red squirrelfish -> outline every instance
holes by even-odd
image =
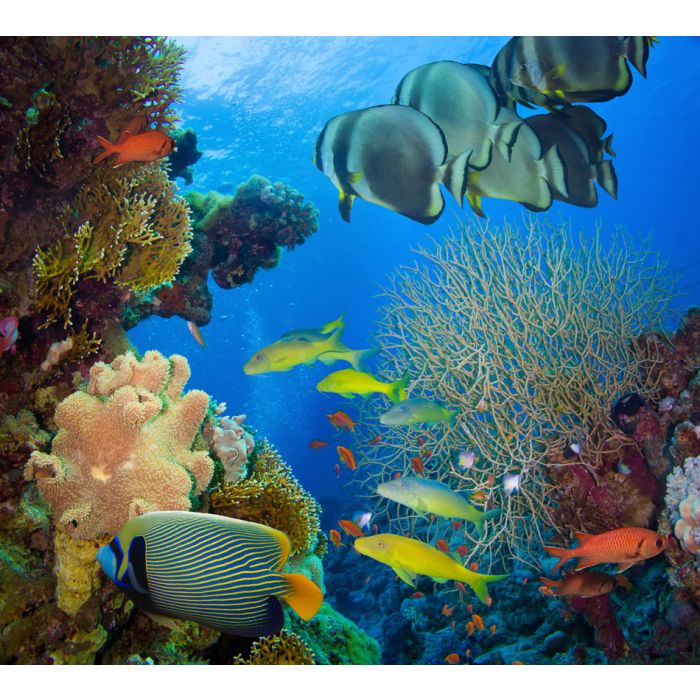
[[[356,538],[363,537],[364,534],[357,524],[350,520],[340,520],[339,524],[344,531],[348,535]]]
[[[354,456],[352,452],[348,448],[341,446],[337,446],[337,451],[340,459],[348,468],[352,470],[356,470],[356,464]]]
[[[558,581],[540,577],[540,581],[545,585],[547,591],[540,591],[546,595],[561,596],[575,596],[585,598],[589,598],[607,594],[619,586],[631,588],[629,580],[621,573],[614,576],[598,571],[583,571],[583,572],[571,574]]]
[[[113,164],[115,168],[123,164],[131,162],[152,162],[170,154],[175,146],[175,140],[161,131],[154,129],[133,135],[129,134],[120,142],[113,144],[103,137],[98,136],[97,138],[104,151],[93,160],[94,165],[113,153],[119,155]]]
[[[346,412],[339,410],[334,413],[326,416],[331,423],[333,425],[338,428],[344,428],[353,431],[357,423],[352,420]]]
[[[547,553],[560,559],[551,572],[555,572],[570,559],[579,558],[578,564],[574,568],[578,571],[603,563],[618,563],[617,573],[620,573],[637,563],[660,554],[669,545],[669,538],[649,529],[634,527],[628,527],[611,530],[597,535],[575,533],[579,546],[571,550],[555,547],[545,547]]]
[[[328,446],[329,443],[325,441],[317,439],[315,439],[310,441],[309,446],[312,449],[319,449]]]

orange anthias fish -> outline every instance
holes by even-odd
[[[104,151],[93,160],[94,165],[113,153],[118,156],[114,163],[115,168],[123,164],[131,162],[152,162],[170,154],[175,146],[175,141],[168,135],[157,129],[132,133],[128,127],[115,144],[110,143],[107,139],[99,136],[97,138]]]
[[[484,628],[484,624],[483,620],[478,614],[474,613],[472,616],[472,619],[476,628],[481,632]]]
[[[344,546],[340,532],[334,529],[332,529],[329,531],[331,543],[338,548]]]
[[[488,496],[485,491],[477,491],[473,493],[472,493],[470,498],[472,499],[470,500],[481,501],[486,500]]]
[[[425,439],[421,436],[420,435],[417,439],[417,443],[419,446],[423,446],[425,442]]]
[[[458,581],[457,583],[456,581],[456,585],[458,589],[461,593],[466,594],[467,592],[466,588],[463,583]]]
[[[420,456],[411,458],[411,465],[415,473],[419,475],[423,475],[424,471],[422,459]]]
[[[456,521],[452,521],[452,525],[453,529],[460,529],[462,526],[462,522],[458,520],[454,520]]]
[[[458,664],[460,660],[459,654],[455,653],[449,653],[444,659],[447,663],[451,665]]]
[[[469,569],[470,569],[475,572],[478,571],[479,566],[477,562],[471,562],[469,565]]]
[[[563,596],[573,596],[588,598],[608,594],[618,586],[622,586],[629,589],[631,585],[628,579],[620,573],[614,576],[599,571],[585,571],[568,575],[562,580],[558,581],[540,577],[540,581],[545,584],[542,588],[546,588],[546,591],[541,591],[544,595]]]
[[[443,616],[450,616],[452,615],[454,610],[454,606],[451,607],[446,604],[444,604],[442,608],[441,613]]]
[[[544,547],[548,554],[559,558],[559,562],[553,567],[552,574],[570,559],[579,558],[578,564],[574,568],[578,571],[603,563],[618,563],[617,573],[620,573],[637,563],[660,554],[669,545],[669,537],[645,528],[629,527],[615,529],[596,535],[575,532],[579,546],[571,550],[555,547]]]
[[[354,456],[352,452],[348,448],[341,446],[337,446],[337,451],[340,459],[348,468],[352,470],[356,470],[356,464]]]
[[[200,346],[204,348],[206,347],[204,339],[200,329],[195,323],[191,321],[187,321],[187,326],[191,334],[195,340]]]
[[[370,445],[374,445],[377,444],[382,441],[382,437],[383,436],[379,435],[369,440],[368,444]]]
[[[447,542],[443,539],[438,539],[436,543],[437,548],[441,551],[443,552],[447,552],[449,551],[449,547]]]
[[[466,629],[470,637],[473,635],[475,628],[474,624],[471,620],[466,623]]]
[[[470,604],[467,606],[467,610],[470,614],[473,613],[473,606],[474,605]]]
[[[312,449],[319,449],[328,446],[329,443],[323,440],[315,439],[310,441],[309,446]]]
[[[424,597],[424,594],[418,590],[411,595],[411,598],[415,599],[419,599]]]
[[[357,524],[352,521],[348,520],[340,520],[339,524],[344,531],[348,535],[356,538],[363,537],[364,534]]]
[[[463,544],[456,549],[457,553],[461,556],[466,556],[468,555],[470,551],[468,546]]]
[[[326,415],[331,424],[338,428],[348,429],[353,432],[355,427],[358,423],[353,421],[348,414],[341,410],[339,410],[334,413]]]

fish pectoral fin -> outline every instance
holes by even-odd
[[[347,182],[352,185],[356,184],[363,179],[364,175],[363,171],[354,171],[348,172],[343,174],[343,179]]]
[[[339,194],[339,211],[342,219],[348,223],[350,223],[350,214],[355,197],[356,195],[348,194],[341,190]]]
[[[287,587],[286,592],[280,596],[305,622],[315,616],[323,602],[323,594],[319,587],[308,578],[301,574],[291,574],[283,573],[282,577]]]
[[[415,588],[415,573],[410,572],[403,568],[398,566],[392,566],[394,571],[399,578],[409,585]]]
[[[184,621],[154,612],[145,612],[153,621],[170,629],[175,631],[182,632],[184,631]]]
[[[616,568],[616,573],[619,574],[625,571],[637,563],[639,562],[635,561],[632,561],[634,562],[623,562],[619,563],[617,570]]]

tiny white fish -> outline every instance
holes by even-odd
[[[505,474],[503,480],[503,487],[506,492],[509,496],[519,492],[520,484],[520,476],[517,474]]]
[[[627,465],[622,462],[618,462],[615,466],[615,471],[620,474],[625,475],[625,476],[630,474],[631,472],[631,468]]]
[[[475,454],[471,451],[464,451],[464,450],[459,453],[458,460],[459,466],[463,469],[469,469],[473,466],[475,459]]]
[[[366,512],[361,514],[356,519],[356,523],[360,529],[364,529],[365,527],[369,527],[369,524],[373,516],[372,512]]]
[[[569,446],[572,451],[578,455],[582,454],[581,453],[581,445],[578,443],[573,443]]]

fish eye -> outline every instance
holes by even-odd
[[[376,543],[379,548],[383,548],[384,547],[384,543],[383,540],[377,540],[377,543]]]
[[[520,63],[519,69],[522,73],[523,72],[527,70],[527,64],[523,63],[521,65]]]
[[[407,489],[407,483],[405,482],[401,482],[401,487],[405,489],[406,487]]]
[[[663,541],[661,538],[657,538],[654,544],[657,548],[661,548],[663,545]]]
[[[263,359],[263,355],[261,354],[256,354],[254,359],[259,360],[257,361],[262,361]]]

